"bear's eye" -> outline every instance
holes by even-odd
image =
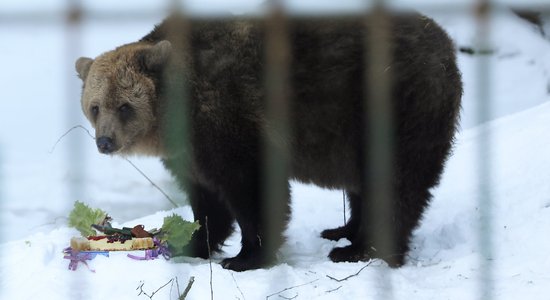
[[[128,104],[127,103],[122,105],[118,108],[119,115],[121,119],[121,120],[126,121],[130,118],[133,112],[132,107]]]
[[[91,109],[91,113],[94,118],[97,117],[97,116],[99,112],[99,110],[98,106],[92,106]]]

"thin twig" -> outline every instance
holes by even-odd
[[[131,161],[128,158],[124,157],[122,158],[125,160],[131,165],[145,178],[158,190],[162,193],[169,202],[176,208],[179,206],[157,185],[143,172]]]
[[[78,128],[83,129],[91,138],[95,140],[95,138],[90,132],[90,131],[83,126],[81,125],[77,125],[72,127],[68,130],[61,136],[59,138],[52,147],[50,151],[49,150],[49,154],[52,154],[57,146],[65,136],[66,136],[72,131]]]
[[[143,288],[144,282],[140,282],[142,283],[136,288],[136,290],[140,290],[139,294],[136,296],[140,296],[140,295],[145,293],[145,295],[147,295],[143,290]]]
[[[347,280],[351,278],[359,275],[362,270],[363,272],[363,270],[374,262],[374,260],[372,260],[370,261],[358,271],[354,274],[348,276],[344,278],[340,279],[335,278],[329,275],[325,275],[330,279],[335,280],[335,281],[340,282]]]
[[[209,258],[210,278],[210,286],[211,300],[215,299],[214,298],[213,293],[213,286],[212,281],[213,275],[212,268],[211,251],[209,239],[209,233],[208,220],[208,216],[205,216],[205,221],[206,239],[208,252]]]
[[[46,223],[32,227],[31,230],[34,230],[43,227],[47,226],[56,225],[58,220],[62,219],[66,220],[68,219],[67,217],[59,216],[60,217],[55,217],[53,221],[51,222]]]
[[[163,194],[166,199],[176,208],[178,207],[178,206],[175,201],[174,202],[170,196],[169,196],[157,185],[140,169],[135,165],[132,161],[125,157],[121,157],[125,160],[132,166],[145,178],[159,191]],[[62,139],[75,129],[79,128],[83,130],[94,140],[95,140],[95,138],[90,132],[88,129],[81,125],[76,125],[71,128],[60,137],[53,146],[49,153],[52,154],[59,143]]]
[[[315,282],[319,280],[320,279],[316,279],[309,282],[302,284],[286,288],[278,292],[271,294],[267,296],[266,295],[266,299],[268,299],[273,296],[279,295],[279,294],[289,290],[293,289],[307,285],[308,285]]]
[[[179,292],[179,288],[177,276],[176,275],[175,280],[177,290],[177,294],[178,296],[180,295]],[[174,281],[173,281],[170,287],[169,295],[171,296],[172,295],[172,291],[174,286]]]
[[[150,295],[148,294],[143,290],[144,282],[141,282],[141,283],[136,290],[139,289],[140,291],[138,295],[139,296],[143,294],[144,295],[151,299],[153,298],[155,294],[168,285],[168,284],[173,283],[174,279],[175,278],[172,278],[166,283],[160,287]]]
[[[287,300],[291,300],[294,299],[298,297],[298,293],[297,293],[292,297],[287,297],[280,295],[277,296],[279,297]]]
[[[194,282],[195,277],[193,276],[191,276],[188,282],[187,286],[184,291],[178,299],[181,300],[185,300]],[[178,289],[179,291],[179,286]]]
[[[151,294],[151,298],[158,292],[169,284],[173,282],[174,281],[173,277],[172,279],[162,286],[160,287],[155,291]]]
[[[339,286],[336,288],[326,291],[325,293],[331,293],[336,291],[343,287],[341,284],[340,286]]]
[[[235,284],[243,299],[244,300],[245,300],[245,297],[236,280],[234,276],[233,272],[229,272],[231,275]]]

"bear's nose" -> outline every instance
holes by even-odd
[[[96,142],[99,152],[106,154],[112,153],[114,149],[114,146],[112,138],[103,136],[97,139]]]

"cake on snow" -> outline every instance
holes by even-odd
[[[136,238],[129,239],[122,236],[113,235],[109,236],[103,236],[77,237],[71,238],[70,246],[73,250],[82,251],[122,251],[145,250],[154,248],[154,243],[152,237]]]

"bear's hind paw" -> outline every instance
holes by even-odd
[[[387,263],[390,267],[394,268],[402,266],[404,263],[404,255],[400,254],[393,254],[383,255],[375,250],[374,248],[365,248],[357,246],[352,244],[352,245],[344,247],[338,247],[333,249],[329,254],[329,258],[334,262],[349,262],[368,261],[372,259],[381,259]]]
[[[323,230],[321,233],[321,237],[325,239],[336,241],[337,241],[343,238],[348,238],[346,239],[351,240],[351,236],[349,228],[346,226],[336,228]]]
[[[334,248],[329,254],[329,258],[334,262],[350,262],[367,261],[371,259],[371,257],[366,249],[352,245],[348,246]]]

